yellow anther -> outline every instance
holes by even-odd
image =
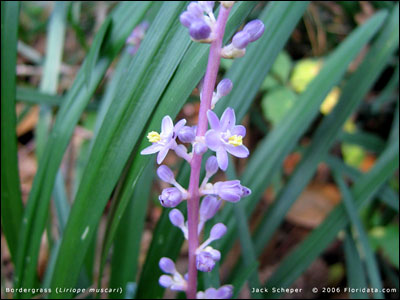
[[[158,142],[161,140],[160,134],[154,131],[148,133],[147,137],[149,141],[149,142],[153,143]]]
[[[229,144],[230,144],[236,147],[237,146],[243,145],[242,144],[242,136],[238,135],[234,135],[230,137],[229,138]]]

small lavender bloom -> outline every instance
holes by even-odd
[[[248,188],[241,185],[239,180],[231,180],[233,181],[217,182],[215,183],[213,189],[214,187],[214,193],[224,200],[231,202],[237,202],[243,197],[245,197],[251,194],[251,190]]]
[[[228,95],[232,89],[233,85],[232,81],[230,79],[226,78],[222,80],[221,80],[217,86],[217,94],[220,98],[221,97]]]
[[[227,228],[223,223],[216,223],[212,228],[210,232],[210,235],[209,240],[217,240],[221,238],[226,234]]]
[[[206,272],[210,272],[214,267],[216,262],[211,254],[212,253],[210,253],[206,251],[201,251],[200,253],[196,255],[196,266],[199,271]]]
[[[148,140],[154,144],[142,150],[140,154],[145,155],[156,153],[159,152],[157,158],[157,163],[161,164],[163,160],[164,160],[170,149],[175,149],[177,146],[176,140],[177,134],[180,130],[186,123],[185,119],[180,120],[174,127],[172,119],[168,116],[165,116],[162,120],[162,125],[160,134],[154,131],[150,132],[147,136]]]
[[[195,2],[191,2],[188,6],[187,9],[187,11],[193,15],[198,18],[202,18],[203,16],[203,12],[204,12],[203,8],[200,4]]]
[[[197,20],[198,18],[189,12],[187,10],[180,15],[180,21],[182,25],[188,28],[189,28],[191,24]]]
[[[215,6],[215,1],[198,1],[198,2],[204,11],[208,14],[212,13],[213,12],[214,4]]]
[[[181,130],[179,131],[178,136],[179,140],[184,143],[189,143],[193,142],[196,136],[195,128],[193,127],[187,126],[183,126]]]
[[[176,209],[173,209],[169,214],[169,218],[172,224],[177,227],[180,227],[184,226],[184,217],[180,210]]]
[[[210,178],[212,176],[218,171],[218,165],[217,158],[214,156],[210,156],[207,160],[205,167],[206,173],[206,177]]]
[[[218,210],[221,204],[221,202],[217,197],[210,195],[206,195],[208,196],[204,197],[201,203],[199,212],[200,214],[200,220],[204,222],[214,217]]]
[[[169,258],[165,257],[164,257],[160,259],[159,264],[160,269],[164,272],[168,274],[172,274],[176,273],[176,270],[174,262]]]
[[[223,285],[225,286],[221,286],[219,289],[211,288],[210,288],[203,292],[198,292],[197,295],[197,299],[231,299],[233,295],[233,286],[231,285]]]
[[[264,32],[265,27],[262,21],[258,19],[255,19],[246,24],[243,30],[244,31],[248,32],[250,36],[250,42],[253,42],[260,38]]]
[[[203,40],[208,39],[211,33],[211,29],[209,25],[203,20],[201,19],[199,19],[190,24],[189,33],[191,37],[195,40]]]
[[[160,276],[159,280],[159,284],[162,286],[166,288],[168,288],[172,285],[173,285],[174,282],[171,276],[165,275],[161,275],[163,276]]]
[[[175,181],[174,173],[172,171],[169,167],[165,165],[161,165],[157,170],[157,175],[158,175],[160,179],[168,183],[173,184]]]
[[[227,108],[224,112],[220,120],[219,120],[217,116],[213,111],[209,110],[207,114],[211,129],[206,132],[205,139],[207,146],[213,151],[215,151],[219,167],[224,171],[226,171],[228,164],[227,152],[237,157],[243,158],[249,156],[249,150],[242,144],[242,140],[246,133],[245,127],[241,125],[235,125],[235,114],[233,108]]]
[[[243,30],[236,33],[233,38],[232,41],[233,46],[238,49],[245,49],[250,42],[251,38],[250,34],[247,32]]]
[[[174,187],[170,187],[163,190],[161,195],[159,197],[160,202],[162,206],[170,208],[176,207],[183,199],[183,196],[180,190]]]

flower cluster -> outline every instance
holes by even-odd
[[[159,280],[160,285],[175,291],[186,291],[188,295],[200,299],[226,299],[232,297],[233,289],[232,285],[224,285],[217,289],[210,288],[203,292],[196,292],[196,279],[190,281],[189,274],[197,275],[197,270],[203,272],[210,272],[221,258],[221,252],[211,246],[212,242],[220,239],[227,233],[227,227],[221,223],[217,223],[212,227],[207,239],[199,244],[198,237],[204,229],[204,224],[216,215],[223,201],[236,202],[251,194],[251,190],[241,184],[239,180],[219,181],[211,184],[210,180],[219,170],[226,171],[228,167],[228,153],[239,158],[247,158],[250,150],[242,143],[247,131],[243,125],[236,125],[236,119],[234,109],[227,107],[220,118],[212,110],[220,99],[229,94],[233,85],[229,79],[222,79],[214,92],[216,77],[216,73],[214,78],[208,78],[209,89],[207,97],[209,102],[205,102],[203,94],[205,90],[202,83],[200,89],[201,105],[206,105],[206,110],[199,114],[199,121],[203,120],[205,127],[208,120],[209,129],[203,127],[205,134],[201,134],[197,126],[186,126],[186,120],[182,119],[174,125],[170,116],[165,116],[162,120],[160,133],[152,131],[146,136],[152,144],[140,153],[144,155],[157,153],[157,163],[160,165],[157,170],[159,178],[172,186],[164,189],[159,197],[160,204],[167,208],[174,208],[169,213],[169,218],[172,224],[180,229],[185,237],[189,242],[189,256],[195,258],[189,266],[189,273],[183,276],[177,271],[174,263],[171,259],[164,257],[160,260],[159,266],[164,273]],[[216,39],[222,40],[223,32],[218,31],[220,19],[216,20],[213,11],[215,1],[197,1],[189,4],[186,11],[181,14],[180,19],[181,23],[189,29],[189,34],[194,41],[211,43]],[[200,175],[201,156],[210,149],[215,154],[208,157],[205,166],[205,175],[201,183],[197,179],[195,193],[193,197],[193,184],[188,191],[178,183],[172,170],[167,165],[161,165],[170,150],[190,163],[193,171]],[[218,50],[219,58],[224,57],[234,58],[243,56],[247,45],[260,37],[265,29],[262,21],[254,20],[244,26],[243,30],[235,34],[230,44]],[[200,205],[194,210],[198,216],[198,220],[191,218],[192,214],[188,213],[188,222],[181,211],[175,207],[187,199],[188,205],[198,200],[197,195],[202,198]],[[235,1],[221,1],[221,10],[228,14]],[[196,159],[200,159],[197,163],[192,164]]]

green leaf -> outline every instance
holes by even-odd
[[[272,122],[273,126],[278,126],[280,121],[284,120],[286,115],[295,104],[297,99],[297,95],[290,89],[282,86],[278,86],[266,93],[263,98],[261,104],[265,118]]]
[[[122,218],[117,231],[113,249],[111,274],[109,287],[118,287],[122,286],[125,292],[127,286],[136,283],[136,278],[138,267],[142,236],[152,181],[154,174],[153,164],[149,164],[144,171],[138,181],[138,185],[142,188],[136,190]],[[123,294],[117,293],[110,293],[109,298],[116,299],[127,298]]]
[[[234,286],[234,290],[233,299],[237,298],[240,292],[250,276],[255,273],[257,272],[259,265],[258,261],[254,261],[251,265],[249,265],[246,269],[239,273],[239,277],[238,275],[235,280],[232,284]],[[258,293],[252,293],[252,297],[256,298]]]
[[[284,159],[295,146],[298,140],[302,136],[319,112],[320,105],[333,86],[342,78],[349,64],[363,47],[372,37],[382,24],[387,14],[378,13],[361,27],[355,30],[328,58],[319,74],[309,85],[306,91],[300,95],[296,105],[286,117],[284,122],[273,130],[269,134],[252,154],[247,167],[243,175],[243,184],[250,187],[252,191],[251,196],[245,199],[248,216],[253,211],[266,187],[270,184],[274,174],[280,167]],[[279,225],[292,204],[312,177],[318,164],[324,157],[336,135],[349,115],[361,100],[362,96],[366,93],[376,74],[374,68],[374,72],[370,72],[371,82],[360,77],[361,70],[347,86],[347,92],[343,92],[342,97],[346,101],[340,101],[334,112],[328,115],[315,133],[311,144],[285,187],[279,194],[278,199],[267,212],[256,233],[255,244],[256,252],[260,253]],[[356,83],[363,82],[357,86],[357,93],[351,82]],[[371,67],[367,63],[364,67]]]
[[[20,225],[22,221],[23,207],[21,196],[18,168],[16,126],[15,100],[16,96],[16,73],[17,43],[19,12],[20,2],[5,1],[1,3],[1,105],[1,189],[1,216],[2,232],[4,233],[13,262],[16,262]]]
[[[335,182],[338,185],[342,195],[342,200],[344,207],[349,219],[356,230],[358,234],[358,239],[362,247],[365,257],[366,267],[371,287],[378,289],[378,292],[372,294],[375,299],[383,299],[385,298],[381,291],[382,287],[382,282],[377,262],[368,240],[368,237],[357,213],[357,209],[354,203],[353,197],[349,189],[340,174],[334,173]]]
[[[399,233],[399,227],[396,225],[390,224],[383,227],[378,227],[372,228],[369,233],[369,237],[372,247],[376,250],[380,250],[383,252],[383,256],[393,265],[399,270],[399,239],[398,241]]]
[[[362,176],[362,172],[345,164],[345,163],[338,158],[330,155],[325,158],[325,161],[329,166],[332,170],[344,174],[354,181],[358,179],[358,178]],[[384,203],[397,212],[399,212],[399,198],[398,194],[391,188],[386,184],[379,193],[379,197]]]
[[[142,45],[129,67],[126,75],[119,85],[118,92],[115,97],[119,101],[113,101],[106,115],[95,142],[86,168],[83,175],[63,238],[52,283],[53,291],[57,286],[72,285],[76,282],[78,273],[91,236],[101,217],[103,210],[112,191],[132,150],[139,139],[140,135],[154,107],[186,50],[189,42],[183,34],[185,29],[180,26],[178,17],[185,3],[181,2],[165,3],[147,33]],[[56,295],[54,291],[51,296],[58,297],[67,297],[71,295]]]
[[[360,131],[353,133],[348,133],[343,131],[339,136],[339,140],[346,143],[347,144],[352,144],[360,146],[365,150],[374,152],[378,154],[382,152],[385,146],[385,142],[379,137],[376,135],[366,132]]]
[[[352,234],[350,229],[347,229],[345,238],[343,244],[346,264],[346,268],[348,287],[356,289],[362,287],[367,287],[367,282],[363,265],[361,258],[357,250],[356,242],[353,239]],[[358,290],[353,293],[349,293],[349,297],[352,299],[364,299],[368,298],[367,293],[363,293]]]
[[[220,100],[216,106],[215,110],[218,115],[221,115],[225,108],[229,106],[235,109],[236,116],[238,120],[242,120],[249,109],[264,80],[274,63],[276,58],[283,48],[305,10],[308,5],[308,1],[293,1],[287,2],[271,1],[263,11],[258,18],[264,22],[266,30],[261,38],[257,41],[249,45],[246,50],[246,55],[242,58],[235,60],[232,66],[224,77],[231,79],[233,83],[233,88],[230,94]]]
[[[297,279],[334,239],[340,230],[344,228],[349,222],[346,212],[342,204],[336,207],[319,227],[309,234],[305,240],[300,244],[289,254],[285,257],[277,269],[265,284],[266,288],[278,287],[288,287]],[[358,211],[369,202],[398,167],[399,159],[399,145],[393,142],[382,154],[372,169],[355,183],[352,188],[351,192],[357,211]],[[279,294],[266,293],[263,297],[277,298]]]
[[[235,214],[236,228],[238,232],[241,246],[241,256],[244,262],[245,269],[253,267],[255,263],[258,265],[257,257],[251,237],[250,229],[247,223],[246,218],[245,206],[243,202],[233,203],[233,209]],[[255,288],[260,288],[261,286],[258,276],[257,268],[256,270],[249,274],[247,280],[249,284],[250,289]],[[228,168],[227,173],[227,180],[233,180],[237,178],[237,176],[232,159],[230,159]],[[235,278],[234,276],[233,282],[238,282],[242,276],[241,272],[237,272]],[[251,293],[252,299],[260,299],[262,298],[260,293]],[[240,287],[235,285],[235,295],[237,296],[240,291]]]
[[[41,92],[36,89],[25,87],[18,86],[17,88],[16,95],[16,100],[22,102],[24,102],[28,104],[44,104],[50,106],[61,106],[63,97],[58,95],[54,95],[47,93]]]
[[[15,287],[26,286],[33,286],[32,282],[35,276],[39,248],[42,233],[44,229],[48,212],[50,197],[53,189],[57,171],[70,138],[83,110],[91,98],[112,60],[123,45],[133,26],[138,23],[140,19],[151,4],[146,2],[134,3],[125,3],[118,4],[110,15],[113,23],[107,43],[108,52],[100,57],[93,73],[89,89],[85,84],[85,63],[79,72],[73,85],[70,89],[57,116],[56,120],[39,163],[39,167],[29,197],[20,235],[15,282]],[[96,35],[90,51],[94,51],[103,44],[103,35]],[[29,293],[17,296],[24,297],[30,297]]]
[[[287,52],[285,51],[281,51],[283,52],[280,52],[275,61],[271,69],[271,73],[284,85],[287,81],[289,77],[291,71],[292,63],[291,58]]]

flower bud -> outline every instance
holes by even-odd
[[[210,239],[214,240],[218,240],[219,239],[226,234],[227,228],[223,223],[216,223],[212,228],[210,234]]]
[[[201,251],[200,253],[196,255],[196,266],[199,271],[205,272],[209,272],[214,268],[216,261],[215,261],[210,253],[206,251]]]
[[[184,217],[180,210],[176,209],[173,209],[169,214],[169,218],[172,224],[177,227],[181,227],[184,226]]]
[[[224,200],[231,202],[237,202],[243,197],[247,196],[251,194],[251,190],[241,185],[239,180],[230,180],[232,181],[219,182],[215,183],[214,186],[214,193]]]
[[[196,136],[195,131],[193,127],[185,126],[179,131],[178,136],[179,140],[184,143],[189,143],[193,142]]]
[[[200,214],[200,219],[204,221],[206,221],[214,217],[218,210],[221,204],[221,202],[217,197],[210,195],[206,195],[208,196],[204,197],[201,203],[199,212]]]
[[[217,158],[214,156],[210,156],[207,160],[205,167],[207,175],[205,176],[209,177],[213,176],[218,170],[218,165]]]
[[[251,37],[249,33],[243,30],[236,33],[233,38],[232,41],[233,46],[238,49],[244,49],[250,42]]]
[[[215,1],[198,1],[198,2],[204,11],[208,14],[212,12],[215,4]]]
[[[163,276],[160,276],[159,280],[159,284],[164,287],[167,288],[169,288],[172,284],[173,286],[174,282],[171,276],[165,275],[161,275]]]
[[[189,33],[191,37],[195,40],[203,40],[208,39],[211,33],[211,29],[204,20],[198,19],[192,23],[191,24],[189,29]]]
[[[169,167],[165,165],[161,165],[157,170],[157,174],[161,180],[171,184],[176,181],[175,180],[174,175],[172,171]]]
[[[221,97],[228,95],[232,89],[233,85],[231,80],[227,78],[226,78],[219,82],[219,83],[217,87],[217,94],[220,98]]]
[[[203,15],[203,8],[200,4],[195,2],[192,2],[188,5],[187,10],[187,11],[193,15],[198,18],[201,18]]]
[[[243,31],[247,32],[250,36],[250,42],[253,42],[260,38],[264,32],[265,27],[262,21],[257,19],[255,20],[253,20],[246,24],[243,30]]]
[[[169,258],[165,257],[162,257],[159,262],[159,266],[162,271],[168,274],[174,274],[176,271],[174,262]]]
[[[162,206],[171,208],[174,207],[175,207],[182,201],[183,197],[182,193],[177,188],[173,187],[169,188],[167,188],[163,190],[161,195],[159,197],[160,202]]]
[[[182,25],[188,28],[192,25],[191,24],[197,20],[196,16],[187,11],[184,11],[180,16],[180,21]]]

